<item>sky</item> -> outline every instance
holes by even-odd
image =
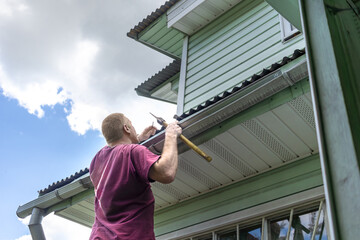
[[[105,143],[99,130],[102,119],[112,112],[122,112],[130,118],[138,132],[154,122],[149,111],[170,121],[176,110],[176,106],[136,95],[133,89],[170,63],[171,59],[127,37],[126,33],[139,22],[157,8],[164,4],[166,0],[109,0],[105,1],[93,0],[62,0],[58,1],[40,0],[0,0],[0,188],[2,197],[0,207],[1,214],[0,223],[0,240],[26,240],[31,239],[27,224],[30,218],[20,219],[16,216],[16,211],[19,206],[37,198],[38,191],[89,166],[93,156]],[[90,229],[51,214],[45,217],[42,223],[47,239],[51,240],[78,239],[88,239]]]

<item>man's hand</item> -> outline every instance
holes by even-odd
[[[169,134],[175,136],[175,137],[179,137],[182,132],[182,128],[179,126],[177,121],[176,121],[172,123],[169,123],[166,129],[166,134],[169,135]]]
[[[154,163],[150,169],[149,174],[150,178],[161,183],[167,184],[174,181],[178,165],[178,158],[177,139],[182,132],[181,127],[177,123],[177,121],[174,122],[169,124],[168,125],[165,132],[165,138],[163,150],[161,156],[158,161]]]
[[[157,129],[155,126],[148,126],[148,127],[144,129],[142,133],[138,135],[138,139],[140,143],[141,142],[147,140],[150,136],[154,135]]]

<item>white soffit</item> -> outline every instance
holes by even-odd
[[[205,26],[213,20],[221,15],[234,6],[243,0],[182,0],[177,3],[171,8],[167,12],[168,25],[169,29],[171,27],[175,28],[188,35],[190,35],[194,33]]]
[[[256,117],[241,123],[225,132],[198,146],[214,159],[209,163],[197,155],[194,151],[190,150],[180,154],[179,165],[176,178],[174,182],[166,185],[155,182],[152,187],[156,201],[156,209],[168,206],[191,197],[195,196],[234,182],[240,181],[246,178],[281,166],[292,161],[299,160],[318,152],[314,117],[310,93],[307,93],[289,102]]]
[[[91,228],[94,222],[95,215],[94,208],[94,197],[90,197],[62,210],[55,212],[55,214],[59,216],[69,220],[80,224],[87,227]]]
[[[151,94],[152,97],[161,99],[174,103],[178,102],[177,101],[177,93],[172,90],[172,84],[173,83],[169,82]]]

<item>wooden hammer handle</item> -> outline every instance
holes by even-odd
[[[179,138],[187,145],[201,156],[206,160],[209,162],[213,159],[212,158],[204,152],[198,147],[187,138],[184,135],[180,134]],[[169,125],[164,121],[162,124],[165,128]]]
[[[206,160],[209,162],[213,159],[209,156],[193,143],[183,135],[181,134],[179,137],[183,142],[196,152]]]

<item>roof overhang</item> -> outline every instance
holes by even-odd
[[[177,103],[177,90],[178,86],[179,76],[181,62],[178,58],[171,63],[156,74],[148,79],[144,82],[139,85],[135,90],[139,96],[142,96],[172,103]]]
[[[29,216],[32,212],[32,208],[38,208],[46,210],[44,213],[46,215],[52,212],[50,209],[58,204],[68,200],[77,195],[86,191],[93,188],[92,183],[90,179],[89,172],[70,183],[62,187],[58,188],[35,199],[21,206],[19,206],[16,213],[18,217],[23,218]]]
[[[245,179],[317,153],[317,144],[310,95],[303,83],[308,77],[306,61],[307,56],[303,55],[235,93],[195,113],[180,121],[184,135],[213,157],[213,161],[209,163],[204,160],[186,146],[179,142],[179,165],[176,179],[173,183],[164,185],[159,183],[152,184],[152,188],[155,198],[155,211]],[[17,215],[22,218],[31,214],[34,207],[44,210],[45,215],[51,212],[75,222],[91,227],[94,219],[93,200],[93,187],[88,173],[63,186],[47,193],[18,208]],[[164,131],[157,134],[142,144],[158,154],[161,150],[164,142]]]
[[[304,54],[303,56],[271,73],[240,91],[225,98],[210,107],[207,107],[185,119],[179,123],[183,129],[183,133],[189,138],[197,137],[195,140],[197,144],[200,144],[207,139],[201,137],[201,134],[247,109],[257,104],[302,80],[308,76],[306,60],[306,56]],[[156,153],[160,153],[164,143],[164,130],[142,144],[152,149]],[[189,149],[184,144],[180,144],[179,151],[181,153]]]
[[[196,32],[227,11],[242,0],[229,0],[225,1],[211,0],[182,0],[179,1],[167,11],[167,25],[169,28],[172,27],[188,35],[191,35]]]
[[[172,58],[177,59],[181,58],[183,39],[185,34],[174,28],[168,28],[167,23],[167,19],[166,12],[179,0],[169,0],[163,5],[155,11],[153,12],[131,29],[127,34],[127,36],[133,39],[142,43],[147,46]]]
[[[299,5],[299,1],[297,0],[289,0],[285,1],[279,0],[265,0],[268,4],[272,6],[276,11],[286,19],[294,26],[300,31],[302,32],[302,27],[300,14]]]

